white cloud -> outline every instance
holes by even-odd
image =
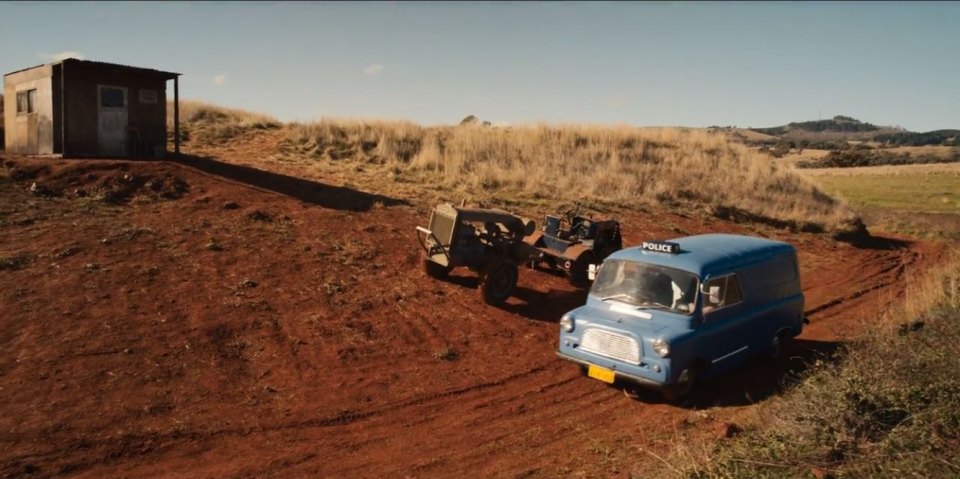
[[[213,84],[218,86],[223,85],[226,81],[226,76],[222,74],[217,74],[212,77],[212,80]]]
[[[81,60],[85,59],[85,57],[82,53],[74,51],[63,51],[51,54],[42,53],[38,55],[45,60],[52,62],[56,62],[64,60],[68,58],[73,58]]]
[[[385,67],[381,64],[372,64],[363,69],[363,71],[365,74],[370,76],[379,74],[383,71]]]

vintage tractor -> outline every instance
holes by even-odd
[[[585,287],[588,283],[588,271],[591,264],[598,265],[610,254],[623,248],[619,221],[612,219],[597,219],[592,216],[584,217],[584,208],[579,204],[563,206],[557,210],[558,215],[547,215],[543,229],[525,238],[525,242],[536,248],[539,252],[529,264],[533,269],[543,262],[552,269],[563,272],[572,284],[579,287]]]
[[[442,204],[435,207],[431,214],[428,228],[417,226],[417,236],[425,252],[424,266],[426,274],[435,278],[444,278],[454,267],[466,267],[478,273],[481,296],[488,304],[498,305],[504,303],[515,289],[518,277],[518,265],[528,263],[538,252],[522,240],[536,229],[534,222],[498,209],[471,208],[449,204]]]

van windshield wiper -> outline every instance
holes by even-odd
[[[659,309],[668,311],[672,311],[674,309],[669,306],[660,303],[654,302],[646,302],[645,304],[639,305],[637,309]]]
[[[654,301],[645,300],[642,304],[638,304],[632,301],[626,303],[638,310],[651,309],[657,309],[669,311],[673,310],[671,307]],[[622,293],[611,295],[600,298],[600,301],[605,302],[609,300],[614,300],[622,298],[625,298],[636,301],[636,298],[628,294]]]
[[[624,298],[635,299],[634,297],[628,294],[624,293],[618,293],[620,294],[616,294],[600,298],[600,301],[605,302],[609,300],[617,299],[620,298]]]

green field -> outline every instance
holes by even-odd
[[[911,212],[944,213],[960,214],[960,173],[927,173],[925,174],[871,175],[867,174],[836,176],[818,176],[811,179],[817,183],[830,195],[842,198],[856,208],[875,207]]]
[[[918,168],[895,168],[877,167],[871,168],[820,170],[806,176],[830,195],[845,200],[861,214],[872,232],[894,232],[918,237],[956,239],[960,238],[960,170],[952,167],[944,167],[940,171]]]

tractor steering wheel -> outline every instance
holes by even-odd
[[[562,216],[566,221],[568,226],[572,226],[574,218],[581,213],[582,209],[581,205],[578,203],[565,203],[560,205],[557,209],[557,214]]]

